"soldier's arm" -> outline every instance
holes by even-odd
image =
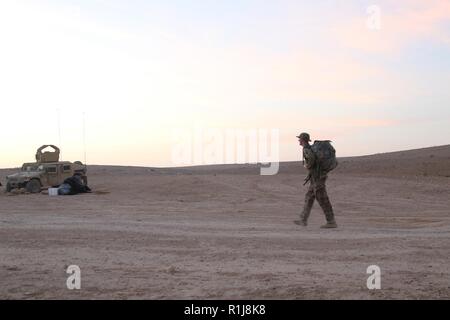
[[[310,170],[311,169],[314,167],[316,161],[316,157],[313,151],[309,149],[305,149],[305,165],[306,169]]]

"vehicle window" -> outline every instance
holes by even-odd
[[[47,173],[55,173],[57,172],[56,167],[47,167],[46,169]]]
[[[64,165],[63,167],[63,171],[66,172],[70,172],[71,170],[71,166],[69,165]]]

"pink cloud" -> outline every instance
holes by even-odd
[[[381,30],[370,30],[366,25],[368,16],[362,14],[360,17],[352,19],[350,22],[345,23],[335,31],[335,35],[340,43],[348,47],[365,51],[376,52],[394,52],[417,40],[428,39],[438,42],[449,43],[449,35],[443,24],[450,21],[450,1],[446,0],[432,0],[428,1],[401,1],[392,2],[400,9],[389,12],[387,7],[380,6],[381,12]]]

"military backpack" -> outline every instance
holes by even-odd
[[[332,145],[330,140],[325,140],[323,141],[319,140],[315,140],[311,148],[315,155],[321,172],[327,173],[331,171],[337,167],[338,163],[336,156],[336,151]]]

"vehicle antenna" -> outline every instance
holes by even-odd
[[[58,146],[62,151],[61,140],[61,111],[58,107],[57,112],[57,121],[58,139]],[[62,160],[62,153],[60,150],[60,156]]]
[[[83,139],[84,157],[84,164],[86,167],[87,163],[87,159],[86,142],[86,124],[85,113],[84,111],[82,115],[83,117]]]

